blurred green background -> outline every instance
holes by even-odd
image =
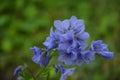
[[[92,62],[90,63],[92,64],[85,64],[82,66],[78,67],[76,71],[74,72],[73,76],[70,77],[69,80],[120,80],[120,59],[119,61],[120,55],[120,0],[0,0],[0,80],[10,80],[13,76],[13,70],[19,65],[26,63],[30,66],[33,72],[37,71],[39,69],[39,65],[36,64],[32,62],[31,57],[32,57],[32,53],[30,52],[29,48],[34,46],[35,45],[39,47],[43,47],[42,43],[46,38],[49,34],[49,30],[52,25],[53,27],[53,24],[54,20],[58,19],[63,20],[67,18],[69,19],[72,15],[76,16],[80,19],[84,19],[86,27],[86,31],[90,33],[90,38],[88,42],[90,43],[92,40],[96,40],[101,39],[106,43],[110,46],[109,47],[110,51],[114,51],[114,58],[111,60],[107,60],[96,56],[96,60]],[[49,80],[59,80],[60,75],[51,74],[53,75],[49,78],[52,78]]]

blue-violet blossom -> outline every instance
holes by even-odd
[[[48,54],[49,52],[53,50],[53,49],[58,51],[58,61],[61,62],[66,65],[75,65],[73,64],[80,66],[84,63],[89,63],[95,59],[95,56],[96,54],[101,56],[107,59],[109,59],[113,58],[113,52],[109,52],[107,45],[108,44],[103,44],[103,41],[101,40],[93,41],[91,44],[90,49],[85,50],[88,46],[87,45],[87,41],[89,38],[90,37],[88,32],[85,32],[85,28],[84,21],[85,20],[79,19],[78,20],[76,16],[72,16],[70,19],[66,19],[62,21],[58,20],[56,20],[54,21],[54,25],[55,29],[51,28],[50,33],[50,34],[46,39],[46,40],[43,44],[45,48],[44,50],[35,46],[33,48],[29,49],[34,52],[34,54],[32,58],[33,62],[34,62],[40,65],[41,66],[47,66],[49,62],[51,54]],[[55,71],[61,70],[60,71],[62,74],[60,80],[64,80],[74,72],[75,68],[65,69],[64,69],[62,65],[57,65],[55,69]],[[19,68],[15,71],[15,75],[19,69]]]
[[[43,54],[41,53],[43,53],[41,49],[35,46],[32,48],[30,48],[31,52],[32,50],[34,54],[32,58],[33,62],[35,62],[35,63],[40,65],[41,66],[47,66],[49,62],[50,58],[49,55]]]
[[[67,65],[77,64],[78,65],[82,64],[77,62],[79,62],[81,61],[82,62],[83,62],[83,59],[81,57],[83,56],[79,55],[81,56],[76,56],[82,53],[79,52],[82,51],[87,47],[87,43],[86,42],[89,37],[89,35],[86,31],[85,33],[84,21],[82,20],[77,19],[75,16],[72,16],[69,21],[68,19],[67,19],[63,21],[57,20],[54,21],[54,25],[56,29],[54,34],[60,34],[57,36],[59,36],[58,40],[56,41],[58,41],[57,48],[59,56],[58,61],[65,63]],[[51,43],[50,40],[49,43]]]
[[[91,45],[91,51],[93,51],[97,53],[99,55],[107,59],[109,59],[113,58],[113,52],[109,52],[107,44],[103,44],[103,41],[101,40],[96,40],[98,41],[93,41]]]
[[[75,68],[65,69],[64,69],[62,65],[57,65],[56,67],[59,71],[60,69],[61,75],[60,80],[66,80],[67,77],[71,75],[72,75],[75,70]]]
[[[14,71],[13,75],[16,76],[16,75],[20,76],[21,71],[23,74],[24,68],[24,67],[20,65],[20,66],[17,67]]]

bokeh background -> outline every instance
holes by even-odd
[[[120,0],[0,0],[0,80],[11,80],[13,76],[13,70],[19,65],[21,65],[27,63],[30,68],[31,68],[33,72],[37,71],[39,69],[39,65],[36,64],[32,62],[31,57],[32,57],[32,53],[30,52],[29,48],[34,46],[35,45],[39,47],[43,47],[42,43],[46,38],[49,34],[49,30],[52,25],[53,27],[53,21],[57,19],[61,20],[68,19],[73,15],[77,16],[80,19],[84,19],[86,27],[86,31],[89,32],[90,36],[91,36],[88,42],[89,43],[93,40],[103,39],[102,40],[109,45],[109,50],[114,52],[114,58],[111,60],[107,60],[103,58],[96,56],[96,57],[95,61],[94,61],[89,64],[85,64],[82,66],[78,67],[76,71],[74,73],[68,80],[120,80],[120,49]],[[51,75],[49,80],[59,80],[60,75],[53,74]],[[47,80],[43,78],[42,80]]]

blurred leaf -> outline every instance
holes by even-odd
[[[26,72],[24,74],[24,80],[31,80],[32,77],[30,73]]]
[[[87,25],[88,22],[86,22],[87,21],[89,21],[86,19],[89,19],[90,15],[91,17],[92,11],[92,7],[90,3],[86,2],[82,2],[77,5],[78,6],[79,14],[80,12],[79,17],[80,15],[82,19],[84,19],[86,23]]]
[[[38,78],[45,77],[43,78],[48,78],[50,74],[50,68],[46,67],[42,67],[41,66],[40,71],[37,72],[36,77],[36,78],[40,77]]]
[[[25,4],[25,0],[15,0],[16,9],[20,9],[24,7],[25,6],[24,2]]]
[[[100,32],[104,32],[104,33],[112,26],[113,28],[114,26],[115,28],[114,23],[116,23],[118,18],[118,14],[116,13],[112,13],[114,12],[108,14],[102,18],[101,19],[100,27],[99,30]]]
[[[12,49],[12,44],[10,40],[6,38],[7,39],[3,39],[2,41],[2,45],[1,43],[2,49],[6,52],[10,52]]]
[[[29,5],[25,8],[24,12],[24,16],[28,19],[35,17],[38,12],[37,7],[36,9],[35,5]]]
[[[3,27],[3,24],[4,26],[9,19],[9,16],[5,15],[1,15],[3,16],[0,16],[0,27]]]

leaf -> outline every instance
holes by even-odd
[[[50,73],[50,68],[46,67],[43,67],[39,69],[41,69],[41,70],[37,72],[36,77],[36,78],[41,77],[46,77],[47,80],[48,80]]]
[[[32,77],[30,73],[26,72],[25,73],[23,77],[24,77],[24,80],[30,80]]]
[[[8,20],[9,16],[5,15],[1,16],[0,17],[0,27],[2,27],[5,23],[6,25],[6,23]]]

